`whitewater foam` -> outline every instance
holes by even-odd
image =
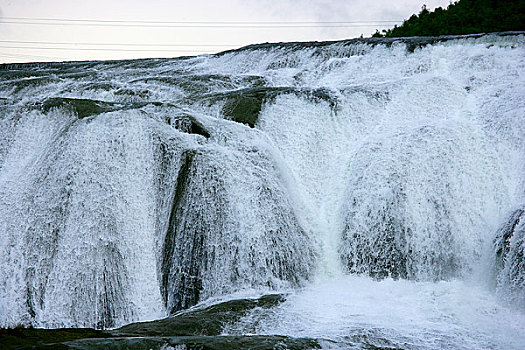
[[[296,335],[327,338],[351,344],[367,339],[377,346],[448,348],[519,348],[523,343],[523,311],[506,308],[510,285],[494,272],[494,240],[499,227],[525,202],[525,57],[523,34],[438,40],[372,41],[262,45],[221,54],[184,59],[73,63],[14,67],[0,71],[0,317],[0,325],[114,327],[134,321],[158,318],[204,301],[252,292],[293,291],[289,301],[263,315],[253,314],[229,331]],[[520,247],[512,247],[512,259],[520,259]]]

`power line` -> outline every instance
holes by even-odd
[[[2,53],[1,55],[0,53],[0,57],[19,58],[24,59],[28,59],[41,58],[45,59],[62,60],[66,60],[66,58],[53,56],[30,55],[27,55],[15,53],[11,53],[7,54]]]
[[[341,24],[319,25],[246,25],[242,24],[236,25],[195,25],[191,24],[185,25],[186,24],[175,25],[139,24],[120,24],[98,23],[62,23],[32,22],[2,21],[0,23],[15,24],[41,25],[58,26],[83,26],[106,27],[138,27],[161,28],[252,28],[256,29],[279,28],[339,28],[362,27],[376,27],[380,25],[384,25],[384,23],[378,24]]]
[[[68,22],[86,22],[109,23],[127,23],[148,24],[146,23],[155,24],[202,24],[217,25],[222,24],[226,25],[228,24],[232,25],[235,24],[244,25],[283,24],[291,25],[298,24],[359,24],[382,23],[399,23],[403,21],[391,20],[380,20],[358,21],[164,21],[130,20],[114,20],[92,19],[76,19],[54,18],[41,18],[19,17],[4,17],[2,18],[10,20],[35,21],[45,21]]]
[[[18,24],[64,26],[91,26],[114,27],[131,27],[176,28],[309,28],[352,27],[373,27],[382,25],[400,23],[400,21],[381,20],[371,21],[321,21],[317,22],[311,21],[172,21],[168,22],[164,21],[119,20],[76,19],[54,18],[5,17],[1,23]]]
[[[48,50],[64,50],[71,51],[69,50],[90,51],[114,51],[137,52],[204,52],[209,52],[209,50],[203,50],[195,49],[191,50],[161,49],[130,49],[114,48],[110,49],[106,48],[75,48],[53,47],[48,47],[26,46],[18,46],[4,45],[0,45],[0,48],[25,49],[34,49],[41,50],[39,49]]]
[[[260,28],[332,28],[359,27],[375,27],[390,24],[400,23],[402,21],[386,20],[364,21],[162,21],[128,20],[82,19],[54,18],[8,17],[0,18],[0,24],[17,24],[59,26],[84,26],[107,27],[140,27],[163,28]],[[117,52],[169,52],[192,53],[206,53],[210,50],[197,49],[200,47],[223,48],[238,47],[242,44],[164,44],[114,43],[63,42],[53,41],[30,41],[0,40],[0,43],[13,44],[15,45],[0,45],[0,48],[40,50],[94,51]],[[63,58],[33,55],[13,54],[0,54],[4,57],[25,57],[32,58],[37,57],[49,59],[66,59]],[[187,50],[169,49],[171,47],[180,47],[197,48]],[[91,46],[96,47],[63,47],[64,46],[78,46],[76,45]],[[61,47],[49,46],[50,45],[60,45]],[[33,44],[37,46],[23,44]]]
[[[0,43],[30,44],[58,45],[77,45],[100,46],[129,46],[152,47],[211,47],[237,47],[242,45],[240,44],[155,44],[121,43],[98,43],[76,42],[60,42],[38,41],[26,41],[4,40],[0,40]]]

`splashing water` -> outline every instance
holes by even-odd
[[[360,40],[326,43],[260,45],[216,55],[179,59],[5,66],[0,75],[0,326],[24,325],[113,328],[134,321],[156,319],[202,302],[279,290],[292,293],[280,307],[252,312],[224,331],[233,334],[256,333],[325,338],[352,347],[363,346],[440,349],[521,348],[525,343],[525,317],[523,311],[523,221],[517,213],[525,202],[525,51],[523,33],[426,41]]]

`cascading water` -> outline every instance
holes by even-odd
[[[0,326],[21,324],[42,327],[116,327],[135,321],[157,319],[202,302],[280,291],[291,293],[281,306],[255,310],[223,330],[229,334],[275,334],[324,338],[346,347],[439,348],[469,349],[520,348],[525,345],[524,200],[525,196],[525,41],[522,33],[507,34],[433,40],[359,40],[325,43],[266,44],[214,55],[182,59],[39,64],[4,67],[0,72]]]

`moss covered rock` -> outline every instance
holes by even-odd
[[[206,336],[220,335],[225,325],[239,320],[243,316],[250,310],[257,307],[264,308],[271,308],[286,300],[283,294],[274,294],[264,296],[258,299],[243,299],[224,302],[201,309],[183,311],[171,317],[156,321],[131,324],[109,332],[114,336],[124,337],[149,336],[195,336],[197,335]]]
[[[50,98],[46,100],[41,104],[40,109],[45,113],[53,109],[62,108],[68,109],[77,115],[79,119],[91,116],[120,109],[121,106],[114,103],[87,99],[80,99],[59,97],[57,98]]]

